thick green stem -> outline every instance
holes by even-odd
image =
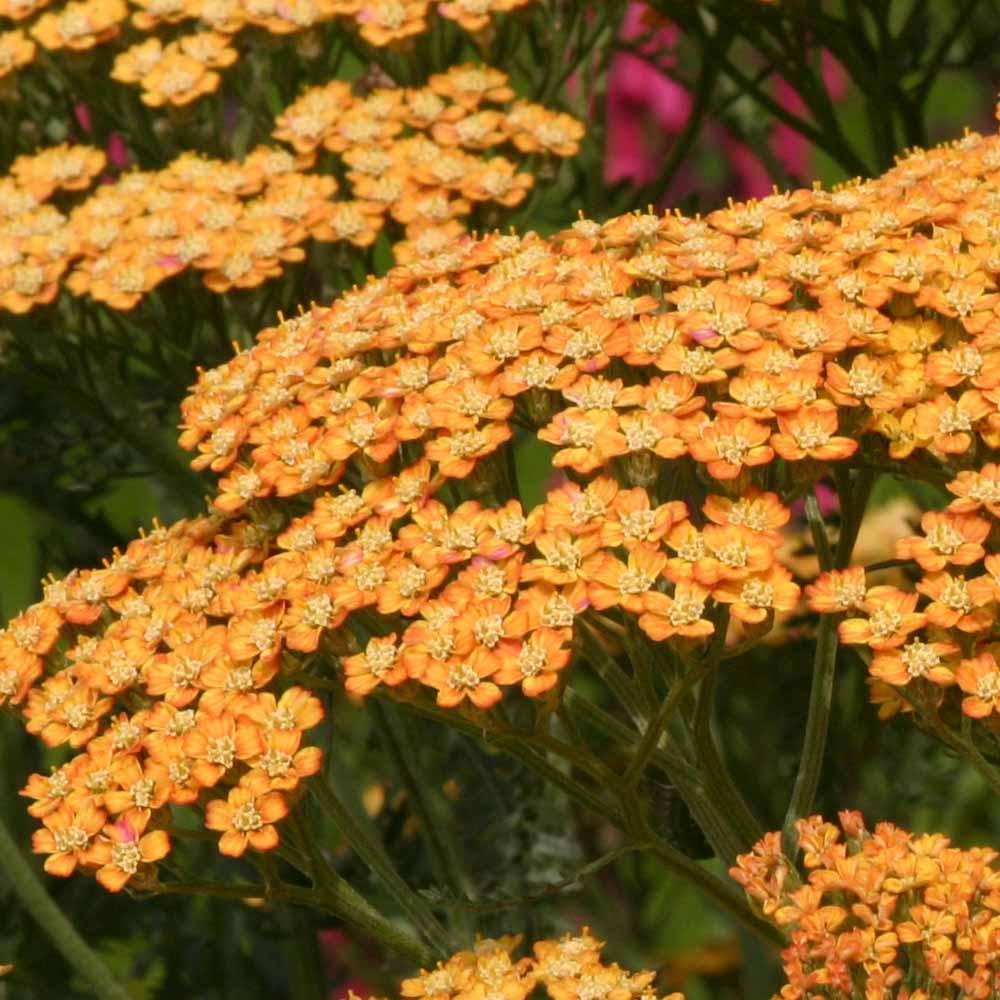
[[[49,937],[52,943],[79,975],[91,983],[97,996],[107,1000],[132,1000],[131,995],[114,976],[101,957],[84,940],[49,895],[27,860],[21,853],[6,826],[0,817],[0,869],[8,879],[21,904]]]
[[[743,852],[759,837],[753,817],[745,814],[745,807],[741,808],[738,800],[727,799],[725,786],[719,786],[714,776],[703,769],[696,769],[686,760],[666,748],[654,747],[650,761],[661,769],[678,791],[718,856],[730,861]],[[638,734],[579,694],[572,688],[568,688],[565,695],[570,706],[574,708],[611,741],[627,746],[638,742],[640,738]]]

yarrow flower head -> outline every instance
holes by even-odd
[[[782,851],[780,833],[769,833],[748,853],[739,857],[731,873],[765,917],[784,930],[791,942],[781,954],[788,982],[774,1000],[797,1000],[820,995],[848,999],[859,995],[904,1000],[990,996],[1000,980],[995,944],[1000,927],[996,904],[1000,873],[995,866],[997,852],[986,848],[958,849],[940,834],[911,834],[888,823],[880,823],[869,833],[859,812],[841,812],[839,826],[814,815],[795,824],[804,878]],[[919,968],[921,987],[913,988],[912,973]]]
[[[701,218],[633,213],[601,224],[584,219],[551,238],[498,234],[455,241],[260,333],[254,347],[201,374],[182,407],[181,444],[216,482],[210,515],[145,534],[99,568],[49,582],[44,598],[0,632],[0,696],[45,743],[79,751],[64,771],[28,783],[34,811],[64,832],[44,845],[60,869],[87,867],[104,822],[144,814],[155,833],[160,808],[197,803],[228,854],[274,847],[291,791],[319,768],[319,753],[303,741],[324,710],[307,685],[330,686],[337,671],[351,695],[423,702],[481,720],[504,698],[557,700],[594,641],[666,643],[683,665],[757,641],[799,605],[801,583],[778,558],[791,499],[833,473],[852,477],[866,462],[893,462],[900,473],[970,464],[954,481],[955,508],[928,516],[898,552],[925,572],[914,589],[869,582],[862,568],[834,569],[807,584],[810,609],[837,616],[840,641],[866,647],[878,683],[928,696],[951,689],[970,719],[1000,710],[993,633],[1000,566],[987,551],[995,467],[975,468],[973,441],[991,445],[999,425],[990,374],[996,333],[987,263],[978,255],[966,211],[987,212],[1000,166],[997,140],[970,135],[957,144],[911,154],[865,187],[774,194],[753,206],[751,229],[736,205]],[[165,239],[184,186],[200,191],[198,218],[227,231],[233,216],[263,217],[239,198],[269,177],[262,201],[297,234],[319,217],[329,186],[260,150],[237,169],[183,156],[151,195],[143,175],[119,181],[157,207],[144,223]],[[394,89],[374,92],[308,140],[339,151],[359,133],[397,135],[408,117],[433,118],[438,104]],[[283,228],[254,228],[259,252],[211,244],[202,260],[210,286],[235,288],[278,266]],[[474,66],[431,80],[434,95],[482,115],[474,134],[501,128],[488,105],[510,100],[504,74]],[[350,156],[359,196],[393,205],[406,183],[378,147]],[[467,198],[462,163],[405,139],[414,173]],[[525,444],[546,454],[560,474],[534,506],[526,500],[519,454]],[[138,260],[91,278],[127,301],[144,289],[148,274]],[[80,221],[79,239],[97,239],[92,219],[114,219],[131,205],[109,184]],[[884,255],[920,256],[926,280],[912,287]],[[323,100],[352,103],[356,98],[337,86]],[[867,234],[864,252],[845,249],[859,231]],[[954,176],[978,179],[952,191]]]

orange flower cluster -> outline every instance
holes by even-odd
[[[428,0],[221,0],[132,0],[134,11],[122,0],[71,0],[59,9],[39,14],[50,0],[0,0],[0,17],[25,23],[34,18],[26,32],[19,28],[0,35],[0,79],[33,63],[36,52],[35,42],[47,51],[82,52],[121,38],[133,43],[117,60],[111,78],[128,83],[142,83],[144,102],[156,107],[163,104],[184,105],[218,89],[221,77],[216,70],[235,64],[240,54],[232,44],[236,35],[251,26],[275,36],[300,34],[339,19],[352,24],[366,42],[374,46],[409,47],[415,37],[453,23],[478,37],[488,30],[494,17],[531,4],[534,0],[449,0],[435,4]],[[152,32],[184,22],[195,22],[200,30],[179,36],[165,46]]]
[[[46,744],[81,751],[49,775],[33,775],[22,793],[33,801],[28,811],[45,824],[34,837],[34,850],[47,855],[45,866],[50,874],[66,876],[79,867],[96,871],[97,880],[115,892],[134,876],[142,885],[156,876],[151,866],[170,850],[165,832],[173,806],[195,806],[204,812],[205,826],[221,834],[219,850],[236,857],[247,849],[268,850],[279,843],[274,824],[288,813],[287,796],[321,765],[319,748],[302,746],[304,732],[322,721],[320,702],[300,687],[266,691],[278,673],[282,644],[267,586],[255,572],[241,578],[241,569],[259,564],[265,549],[246,524],[234,534],[222,534],[222,519],[202,518],[143,535],[104,568],[46,583],[44,599],[10,623],[1,640],[0,703],[23,704],[23,722]],[[244,608],[227,626],[217,622],[238,607]]]
[[[164,46],[158,38],[152,37],[127,49],[116,58],[110,77],[120,82],[141,85],[142,102],[154,108],[169,105],[182,107],[217,89],[221,79],[217,70],[232,65],[238,58],[238,51],[230,45],[231,36],[213,31],[203,31],[178,38]]]
[[[1000,466],[989,462],[980,468],[963,470],[946,487],[956,497],[945,510],[925,512],[921,520],[921,533],[897,540],[896,557],[912,563],[921,572],[913,590],[883,584],[869,587],[863,567],[856,566],[824,574],[806,590],[808,604],[816,612],[848,616],[837,626],[843,643],[867,648],[865,655],[883,717],[912,709],[913,702],[938,707],[951,689],[960,693],[962,713],[977,720],[1000,712],[1000,668],[997,664],[995,627],[1000,601],[1000,556],[994,554],[997,520],[1000,516]]]
[[[477,204],[493,203],[508,209],[520,204],[535,182],[531,173],[520,172],[517,159],[528,153],[564,157],[577,153],[584,125],[570,116],[515,97],[505,73],[482,65],[464,64],[432,77],[424,88],[378,88],[363,98],[353,95],[349,85],[339,80],[307,90],[278,117],[272,136],[291,145],[300,160],[311,164],[321,148],[341,156],[354,200],[343,205],[329,226],[362,247],[372,241],[386,214],[405,228],[406,240],[395,245],[396,260],[403,262],[440,252],[467,231],[461,222]],[[515,160],[502,155],[485,157],[486,151],[506,144],[516,148]]]
[[[440,18],[457,24],[474,36],[484,34],[490,27],[493,16],[530,5],[534,0],[445,0],[435,4],[428,0],[353,0],[354,16],[362,38],[376,47],[405,44],[412,38],[426,33],[433,26],[432,15],[436,14]]]
[[[129,310],[161,283],[192,267],[201,272],[204,284],[215,293],[258,286],[304,258],[307,239],[369,247],[390,218],[398,260],[435,253],[465,232],[462,222],[478,203],[514,207],[532,186],[535,178],[505,156],[481,157],[486,147],[510,140],[519,151],[571,155],[584,128],[573,119],[522,100],[505,109],[479,108],[479,102],[509,102],[514,96],[504,73],[467,64],[433,79],[428,89],[379,89],[363,98],[353,96],[349,85],[338,81],[306,93],[279,120],[275,136],[291,140],[296,153],[261,145],[241,161],[221,161],[186,152],[159,172],[128,172],[64,214],[46,202],[56,190],[76,192],[85,189],[105,165],[105,154],[89,147],[62,145],[17,160],[0,188],[0,309],[21,313],[54,300],[62,285],[118,310]],[[343,156],[351,199],[336,199],[337,181],[329,174],[309,171],[321,142]],[[141,56],[125,53],[115,66],[121,78],[141,72]],[[195,37],[227,59],[221,36],[205,32]],[[414,118],[413,106],[434,112],[441,121]],[[145,51],[160,52],[155,38],[144,44]],[[163,103],[150,92],[146,103]],[[488,136],[474,123],[489,125]]]
[[[35,43],[20,29],[8,30],[0,33],[0,83],[7,77],[12,77],[21,68],[33,62],[37,49]]]
[[[29,727],[47,742],[88,748],[124,739],[124,752],[147,751],[144,713],[192,711],[196,730],[240,744],[223,769],[195,769],[204,741],[184,733],[180,752],[195,787],[210,787],[226,773],[245,796],[268,729],[240,699],[277,699],[282,652],[297,670],[315,651],[339,656],[348,690],[363,695],[381,685],[407,699],[430,687],[440,706],[488,709],[512,686],[529,696],[556,694],[585,620],[597,628],[640,629],[653,642],[668,640],[682,657],[716,631],[725,605],[753,638],[798,601],[798,587],[774,555],[789,513],[783,501],[855,455],[919,472],[929,463],[970,463],[998,424],[992,383],[997,326],[990,208],[1000,174],[1000,140],[971,135],[954,145],[912,154],[882,179],[835,191],[799,191],[715,212],[706,219],[632,214],[600,224],[584,220],[551,239],[502,235],[459,241],[260,334],[257,345],[201,376],[183,407],[182,446],[197,452],[192,465],[218,475],[217,516],[141,538],[102,570],[71,575],[0,634],[0,700],[21,707]],[[927,519],[925,540],[907,539],[906,552],[927,562],[936,627],[980,631],[985,582],[968,581],[968,607],[953,597],[965,568],[984,553],[987,531],[975,505],[994,502],[990,467],[956,481],[966,507]],[[864,604],[868,618],[843,623],[845,642],[872,635],[890,654],[931,617],[900,596],[866,588],[852,573],[818,580],[809,593],[816,611]],[[518,497],[514,443],[534,433],[571,478],[529,512]],[[165,622],[120,652],[133,615]],[[114,655],[130,668],[108,681],[101,663],[109,634]],[[975,712],[990,692],[977,680]],[[910,658],[923,669],[927,647]],[[216,806],[209,825],[226,821]]]
[[[998,319],[993,266],[999,266],[989,205],[1000,195],[1000,140],[971,134],[954,145],[913,153],[882,178],[833,191],[803,190],[721,210],[703,219],[633,214],[601,224],[585,220],[550,239],[497,235],[449,246],[344,296],[332,306],[261,334],[259,347],[203,377],[185,406],[184,444],[201,452],[195,466],[227,472],[220,504],[230,511],[255,498],[309,491],[339,480],[349,459],[371,479],[397,470],[402,456],[422,453],[443,477],[463,479],[522,427],[553,447],[553,464],[584,477],[603,471],[669,495],[687,475],[706,475],[735,491],[781,482],[799,492],[863,446],[866,460],[885,463],[971,462],[974,441],[993,442],[1000,426],[1000,391],[993,387]],[[264,440],[274,435],[296,441],[283,462]]]
[[[61,146],[15,162],[11,177],[4,179],[7,213],[0,236],[5,251],[0,262],[0,307],[22,313],[57,296],[61,282],[77,295],[86,295],[119,310],[129,310],[162,282],[191,267],[202,271],[205,285],[217,292],[254,286],[282,273],[282,264],[304,259],[300,244],[308,238],[334,238],[323,221],[333,212],[334,178],[298,172],[293,157],[279,148],[259,147],[242,162],[225,162],[183,153],[162,171],[123,173],[115,183],[102,185],[66,215],[44,201],[53,185],[75,191],[85,187],[104,164],[104,154],[83,146]]]
[[[512,954],[520,942],[520,937],[506,936],[499,939],[479,939],[472,949],[460,952],[430,971],[402,982],[399,993],[402,998],[425,998],[429,1000],[479,1000],[483,997],[502,997],[506,1000],[524,1000],[538,987],[544,987],[552,1000],[657,1000],[653,972],[630,973],[616,964],[601,961],[602,942],[595,939],[585,927],[578,935],[567,934],[557,940],[545,940],[534,943],[532,956],[515,960]],[[672,993],[661,1000],[683,1000],[681,993]],[[352,994],[350,1000],[360,1000]]]
[[[47,200],[59,191],[76,192],[87,188],[106,165],[106,157],[102,151],[89,146],[64,144],[43,150],[32,156],[21,156],[15,159],[7,176],[0,178],[0,309],[15,313],[27,312],[36,305],[51,302],[58,294],[61,278],[69,266],[75,245],[74,239],[66,230],[66,218]]]
[[[883,822],[870,834],[858,812],[841,812],[839,828],[817,816],[798,822],[799,847],[809,876],[803,884],[790,860],[782,855],[780,833],[767,834],[748,854],[739,857],[731,873],[767,918],[788,932],[791,943],[782,955],[788,982],[774,1000],[814,1000],[863,996],[868,1000],[941,1000],[994,997],[1000,987],[1000,870],[992,866],[999,854],[989,848],[957,849],[940,834],[914,835]]]

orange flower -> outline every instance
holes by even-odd
[[[557,629],[541,628],[529,634],[516,652],[504,657],[504,664],[492,675],[495,682],[504,685],[520,683],[522,691],[527,697],[536,697],[552,689],[558,682],[559,674],[570,662],[572,652],[568,645],[571,635],[569,629]]]
[[[995,463],[986,463],[979,471],[969,470],[960,472],[956,478],[947,484],[947,489],[957,497],[949,506],[949,510],[959,513],[972,513],[984,508],[994,517],[1000,518],[1000,466]]]
[[[207,68],[204,62],[177,49],[172,49],[168,46],[162,56],[141,80],[143,91],[140,98],[147,106],[158,107],[168,104],[179,107],[187,105],[218,88],[221,79],[218,73]]]
[[[608,552],[601,552],[596,568],[589,572],[588,597],[592,605],[600,611],[618,605],[635,614],[640,614],[645,610],[644,597],[656,583],[662,574],[667,562],[667,557],[660,549],[642,544],[629,550],[627,566]]]
[[[715,524],[743,526],[756,533],[775,547],[782,543],[781,528],[790,521],[791,511],[782,504],[776,493],[762,492],[758,487],[751,487],[736,499],[714,495],[707,497],[702,509],[706,517]]]
[[[477,708],[488,709],[501,700],[503,692],[491,678],[497,673],[496,664],[486,650],[476,648],[468,657],[454,658],[444,663],[431,662],[421,681],[437,690],[436,704],[448,708],[456,707],[467,698]],[[539,670],[545,669],[541,664]]]
[[[904,686],[914,679],[923,677],[935,685],[948,686],[955,683],[955,673],[954,660],[960,651],[954,644],[945,642],[926,642],[918,638],[913,638],[904,646],[876,654],[870,666],[871,676],[894,686]]]
[[[906,593],[892,586],[883,585],[870,588],[866,594],[862,609],[867,613],[867,617],[846,619],[839,624],[840,641],[850,645],[868,644],[874,650],[881,651],[901,646],[906,640],[908,635],[922,628],[928,619],[926,615],[915,611],[918,595],[914,593]],[[815,590],[811,598],[814,602],[819,595]],[[833,590],[834,600],[839,596],[838,591]]]
[[[87,863],[97,868],[95,875],[98,882],[110,892],[118,892],[146,866],[151,866],[166,856],[172,848],[166,831],[160,830],[143,833],[148,819],[144,816],[120,817],[115,823],[104,826],[103,834],[87,852]]]
[[[558,467],[568,466],[578,472],[586,474],[594,471],[614,456],[625,453],[628,447],[625,437],[618,431],[618,419],[614,414],[601,411],[587,411],[571,408],[560,412],[548,425],[538,432],[539,439],[551,443],[559,448],[553,458],[553,464]]]
[[[288,814],[288,806],[283,796],[278,791],[271,791],[266,778],[256,772],[246,776],[244,782],[230,790],[226,799],[213,799],[206,805],[205,824],[208,829],[223,833],[218,845],[220,853],[233,857],[241,857],[249,846],[257,851],[268,851],[278,846],[280,838],[274,825]]]
[[[345,686],[348,691],[357,695],[366,695],[377,686],[383,683],[389,686],[395,686],[406,680],[408,676],[407,669],[400,659],[400,649],[396,642],[396,636],[395,632],[385,637],[376,637],[369,640],[364,652],[343,659],[342,664],[346,677]]]
[[[712,598],[720,602],[730,604],[733,616],[746,624],[758,624],[776,611],[789,611],[794,609],[798,602],[800,589],[792,580],[792,574],[782,566],[775,564],[766,571],[735,579],[727,579],[712,588]]]
[[[296,788],[303,779],[318,773],[322,765],[322,751],[316,746],[301,747],[302,733],[297,730],[279,730],[271,731],[266,737],[264,750],[261,755],[248,761],[252,768],[248,775],[263,775],[272,790],[290,791]]]
[[[690,453],[695,460],[706,464],[707,471],[715,478],[723,481],[737,478],[745,468],[769,463],[774,458],[774,451],[766,444],[772,433],[766,425],[748,418],[719,417],[713,422],[694,426],[684,431]]]
[[[850,438],[835,435],[838,428],[837,410],[833,403],[824,399],[804,406],[791,415],[779,414],[777,419],[780,432],[773,435],[771,441],[775,451],[785,460],[796,461],[809,457],[821,461],[839,461],[849,457],[858,449],[858,442]]]
[[[962,702],[962,710],[964,714],[973,718],[984,718],[994,712],[1000,712],[1000,670],[992,653],[985,652],[976,657],[962,660],[955,672],[955,680],[959,686],[967,695]]]
[[[721,581],[742,579],[752,574],[761,573],[769,569],[774,561],[773,547],[763,538],[743,526],[708,524],[701,533],[705,552],[693,565],[693,579],[706,587],[712,588]]]
[[[993,408],[979,390],[967,390],[956,400],[944,393],[917,406],[914,424],[914,432],[919,439],[927,442],[927,447],[946,455],[964,453],[970,448],[973,439],[971,432],[977,422],[992,412]]]
[[[31,34],[45,49],[56,50],[67,48],[74,51],[87,50],[116,36],[120,30],[120,25],[129,14],[124,0],[79,0],[68,4],[58,13],[44,14],[32,27]]]
[[[450,478],[463,479],[471,473],[480,459],[491,454],[513,436],[510,427],[503,423],[489,422],[482,427],[447,435],[441,435],[428,442],[425,448],[425,456],[435,462],[441,475]]]
[[[526,172],[517,172],[517,166],[503,157],[493,157],[480,168],[472,172],[464,179],[461,189],[463,196],[474,202],[491,201],[509,208],[520,204],[534,185],[534,176]]]
[[[428,82],[432,91],[466,108],[474,108],[481,102],[502,103],[514,97],[514,92],[508,85],[508,75],[499,70],[485,66],[473,64],[461,64],[450,68],[447,72],[431,76]]]
[[[364,0],[355,16],[361,27],[361,35],[367,42],[378,47],[387,46],[404,40],[425,31],[429,0]]]
[[[20,30],[16,29],[0,33],[0,79],[15,72],[33,61],[36,51],[36,45]]]
[[[641,488],[618,491],[614,499],[611,509],[599,522],[601,545],[606,548],[621,546],[630,551],[638,546],[656,544],[677,524],[688,518],[687,505],[682,501],[671,501],[653,508],[647,491]]]
[[[940,572],[925,577],[917,583],[917,590],[932,599],[932,603],[925,610],[927,621],[941,628],[957,628],[962,631],[973,632],[981,631],[991,626],[995,619],[995,611],[985,606],[994,601],[994,584],[989,576],[981,576],[969,581],[963,576]]]
[[[987,520],[973,515],[931,511],[924,514],[921,520],[921,526],[924,536],[912,536],[896,541],[896,554],[898,558],[916,560],[925,572],[938,572],[948,565],[967,566],[979,561],[986,554],[982,544],[990,533],[991,524]]]
[[[75,871],[78,865],[86,863],[93,841],[105,825],[106,813],[87,804],[77,810],[66,804],[62,804],[43,818],[44,827],[33,834],[32,849],[34,853],[47,854],[43,867],[48,874],[66,878]]]
[[[855,566],[842,570],[832,570],[821,574],[814,583],[807,586],[805,590],[808,605],[811,610],[821,613],[835,613],[864,608],[867,595],[867,587],[864,567]]]
[[[644,612],[639,618],[639,626],[655,641],[661,641],[676,635],[691,638],[701,638],[714,633],[714,625],[704,618],[709,591],[698,584],[682,582],[675,585],[674,595],[670,596],[659,591],[649,591],[643,595]]]
[[[183,734],[183,746],[184,754],[193,761],[192,776],[202,787],[212,787],[240,761],[250,760],[263,752],[263,738],[256,724],[244,717],[238,720],[229,714],[210,716],[199,713],[196,726]]]

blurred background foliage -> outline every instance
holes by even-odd
[[[1000,4],[992,0],[792,0],[774,5],[738,0],[656,0],[647,4],[608,4],[602,29],[566,72],[577,39],[551,34],[542,46],[525,29],[507,58],[516,88],[587,119],[588,136],[580,153],[505,222],[549,233],[572,222],[579,210],[598,219],[650,203],[694,212],[780,186],[839,181],[884,169],[907,146],[959,136],[965,126],[990,131],[1000,76]],[[460,932],[545,934],[589,920],[619,962],[663,969],[663,986],[684,989],[691,1000],[763,997],[779,983],[775,959],[689,888],[672,880],[650,860],[619,853],[608,828],[575,810],[511,761],[429,722],[404,718],[389,705],[363,711],[343,698],[325,735],[331,779],[361,821],[375,825],[401,868]],[[192,358],[171,386],[153,379],[131,389],[147,410],[140,423],[120,409],[110,423],[82,392],[39,388],[23,378],[24,355],[0,367],[0,612],[5,620],[38,596],[40,577],[94,564],[156,516],[166,522],[199,509],[200,486],[173,445],[176,405],[197,364],[218,363],[219,355]],[[286,907],[204,898],[160,898],[155,902],[109,895],[84,878],[47,883],[59,905],[138,998],[322,998],[383,989],[404,970],[329,920]],[[878,722],[861,668],[843,653],[830,744],[817,809],[827,814],[848,807],[916,830],[939,829],[963,845],[1000,843],[1000,819],[981,780],[903,718]],[[734,772],[766,829],[779,826],[795,768],[809,693],[811,640],[805,635],[776,651],[765,645],[726,674],[720,693],[721,731]],[[89,997],[0,879],[0,962],[17,966],[0,984],[1,1000]],[[32,825],[16,792],[28,774],[58,760],[4,716],[0,718],[0,813],[20,843],[28,844]],[[672,788],[651,785],[648,808],[684,850],[715,865]],[[17,130],[5,165],[44,133],[53,141],[69,133],[54,104],[43,119],[25,113],[16,96],[4,106],[4,128]],[[903,533],[916,508],[901,485],[883,480],[876,497],[883,519],[872,519],[872,552]],[[455,833],[452,878],[417,834],[422,808]],[[538,493],[550,474],[542,448],[521,453],[518,472],[526,494]],[[343,873],[376,898],[380,889],[345,850],[340,859]],[[569,24],[572,0],[542,3],[551,24]],[[114,411],[113,382],[99,367],[92,391]],[[282,103],[293,97],[304,78],[290,72],[275,82]],[[357,55],[340,66],[346,80],[370,69]],[[804,533],[790,548],[794,558],[810,558]],[[194,842],[208,874],[215,852]],[[584,37],[596,14],[571,20]],[[250,301],[244,315],[263,305],[258,294],[238,293]],[[384,271],[390,258],[384,253],[367,266]],[[130,442],[116,433],[116,426],[137,429]],[[247,145],[255,127],[245,106]]]

